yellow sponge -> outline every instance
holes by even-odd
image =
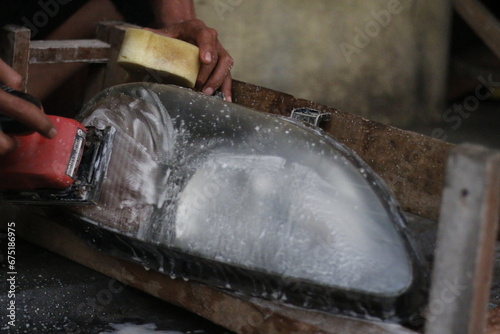
[[[124,40],[118,58],[118,63],[132,75],[134,79],[141,81],[153,81],[163,83],[170,83],[192,88],[194,87],[200,66],[198,47],[183,41],[157,34],[147,30],[134,28],[128,28],[125,33]]]

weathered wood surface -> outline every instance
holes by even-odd
[[[363,321],[320,312],[309,311],[261,300],[238,297],[196,282],[179,279],[172,279],[168,276],[151,270],[146,270],[142,266],[106,255],[87,245],[69,229],[53,222],[53,218],[48,219],[11,206],[0,206],[0,228],[6,228],[6,222],[14,220],[16,224],[16,232],[17,236],[120,281],[125,284],[130,285],[157,297],[187,309],[232,331],[242,334],[300,334],[332,334],[336,333],[379,334],[416,334],[398,325]]]
[[[292,109],[300,107],[307,107],[331,113],[332,119],[323,129],[335,138],[352,149],[364,160],[383,178],[394,193],[405,211],[436,221],[438,219],[441,200],[441,195],[444,184],[445,165],[448,154],[453,145],[433,138],[374,122],[355,115],[279,92],[246,83],[234,81],[233,98],[236,103],[258,110],[281,115],[289,116]]]
[[[110,50],[108,56],[108,61],[104,64],[96,64],[93,68],[87,84],[84,100],[85,102],[89,100],[99,92],[106,88],[128,81],[128,73],[118,65],[117,60],[126,28],[131,27],[137,27],[137,26],[121,22],[103,22],[98,25],[96,31],[96,38],[110,46]]]
[[[486,327],[487,309],[491,285],[500,203],[500,152],[473,145],[459,145],[450,154],[438,233],[437,244],[429,306],[426,334],[470,334],[483,333]]]
[[[31,33],[28,28],[11,25],[7,25],[0,28],[0,53],[0,57],[17,72],[23,77],[22,85],[22,90],[26,92],[28,76],[29,57],[30,39]]]
[[[97,38],[111,44],[111,52],[109,56],[109,60],[106,66],[103,85],[104,88],[110,87],[128,81],[128,73],[117,63],[118,55],[120,51],[126,29],[132,27],[138,28],[137,26],[126,23],[107,22],[105,23],[101,23],[97,28]]]
[[[40,40],[31,42],[30,49],[29,64],[52,63],[63,63],[72,62],[95,63],[106,63],[108,60],[111,52],[110,45],[100,40],[94,39],[89,40]]]

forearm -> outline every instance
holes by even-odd
[[[196,18],[193,0],[150,0],[151,5],[154,13],[155,13],[156,23],[159,28],[166,28],[173,24],[191,20]]]

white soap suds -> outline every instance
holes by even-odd
[[[114,329],[112,330],[108,330],[100,332],[99,334],[152,334],[150,333],[159,334],[185,334],[184,332],[176,331],[172,331],[156,330],[157,326],[151,323],[149,324],[145,324],[139,325],[131,323],[117,324],[112,323],[108,325]]]

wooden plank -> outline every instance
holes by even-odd
[[[496,17],[478,0],[453,0],[454,5],[456,10],[461,16],[492,51],[500,58],[500,23]]]
[[[52,63],[67,63],[72,62],[95,63],[105,63],[108,61],[110,53],[110,45],[102,41],[90,39],[88,40],[47,40],[31,41],[29,64]]]
[[[361,117],[310,101],[296,98],[290,95],[242,82],[234,81],[233,100],[237,103],[258,110],[288,116],[293,108],[308,107],[330,113],[333,119],[323,129],[335,138],[352,149],[364,160],[385,180],[389,187],[393,191],[402,207],[406,211],[436,221],[438,220],[444,180],[446,159],[453,145],[433,138],[368,120]]]
[[[0,229],[5,229],[8,221],[15,221],[17,236],[116,279],[125,284],[130,285],[157,297],[187,309],[209,320],[237,333],[246,334],[281,334],[285,333],[322,334],[346,333],[379,334],[416,334],[398,325],[352,319],[322,312],[317,312],[256,299],[233,295],[196,282],[179,279],[172,279],[168,276],[151,270],[146,270],[142,266],[106,255],[87,245],[71,230],[53,222],[55,218],[47,218],[19,208],[0,205]]]
[[[106,88],[126,82],[128,79],[128,73],[118,65],[117,60],[119,52],[120,51],[126,29],[130,27],[138,27],[127,23],[105,22],[98,26],[97,31],[97,37],[111,45],[111,51],[108,63],[107,62],[104,80],[104,88]]]
[[[88,84],[85,93],[84,102],[86,102],[102,90],[117,84],[127,82],[128,78],[128,73],[120,67],[117,63],[118,54],[123,40],[125,29],[129,27],[138,27],[127,23],[110,21],[99,23],[96,29],[96,38],[104,42],[110,46],[108,61],[105,65],[94,66],[92,69]]]
[[[427,315],[428,322],[425,334],[475,334],[485,332],[487,308],[491,282],[498,223],[500,200],[500,152],[473,145],[460,145],[450,153],[439,227],[430,298]]]
[[[29,29],[12,25],[6,25],[0,29],[1,32],[0,37],[0,57],[17,72],[23,77],[22,90],[26,92],[27,86],[29,59],[29,50],[31,33]]]

